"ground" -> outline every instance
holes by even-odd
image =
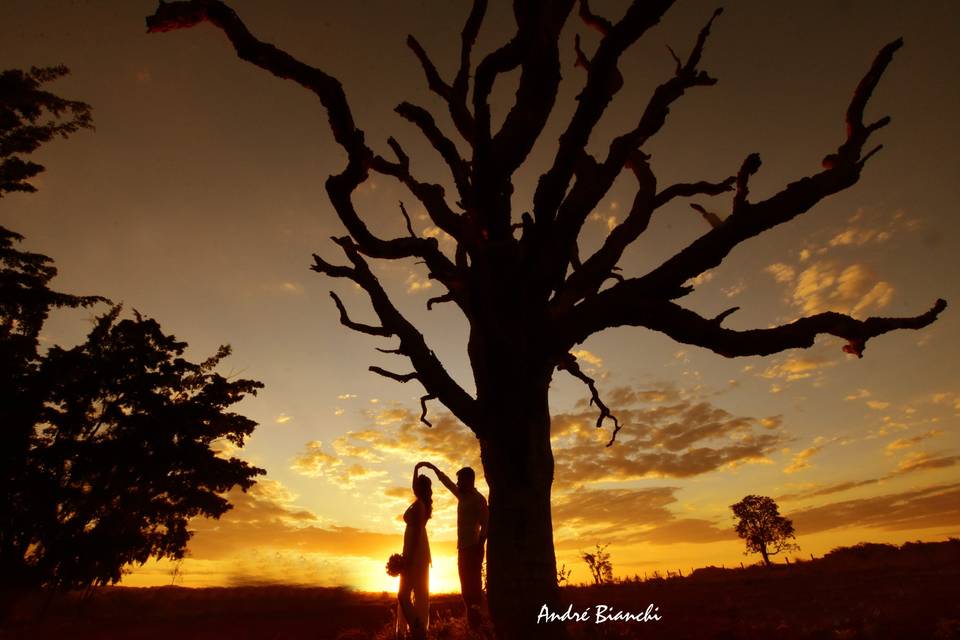
[[[576,612],[589,611],[589,620],[567,624],[575,639],[668,638],[675,640],[776,638],[780,639],[883,640],[960,640],[960,539],[941,543],[909,543],[900,548],[884,545],[865,545],[839,550],[814,561],[794,561],[768,569],[762,567],[701,569],[688,576],[651,577],[601,586],[564,588],[564,600]],[[145,589],[101,588],[83,602],[79,593],[56,597],[42,614],[44,599],[38,594],[22,597],[0,632],[0,639],[73,638],[83,640],[123,638],[131,640],[176,639],[284,640],[291,639],[346,640],[385,640],[392,637],[394,598],[391,594],[358,593],[343,589],[274,586],[201,589],[162,587]],[[461,605],[458,596],[442,595],[432,598],[432,638],[455,640],[466,637],[461,620]],[[596,605],[609,606],[608,611],[644,612],[650,604],[657,606],[661,621],[596,623]]]

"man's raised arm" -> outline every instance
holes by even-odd
[[[459,490],[456,484],[451,479],[432,463],[424,461],[417,463],[417,467],[424,466],[434,471],[440,481],[453,495],[459,499]]]

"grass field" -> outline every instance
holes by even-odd
[[[960,540],[939,543],[911,543],[899,548],[886,545],[865,545],[837,550],[821,559],[771,568],[701,569],[686,577],[655,578],[598,586],[564,588],[563,597],[573,612],[589,611],[588,620],[566,623],[575,639],[649,638],[734,640],[760,638],[854,640],[960,640]],[[277,586],[194,589],[176,587],[99,589],[84,601],[79,594],[58,595],[41,614],[45,598],[39,594],[20,597],[0,631],[0,639],[74,638],[78,639],[185,640],[189,639],[270,640],[304,639],[381,640],[393,637],[393,595],[360,593],[342,589]],[[431,638],[441,639],[468,638],[462,624],[459,597],[443,595],[432,598]],[[658,607],[659,622],[595,622],[597,605],[607,606],[606,615],[618,611],[641,613],[650,605]]]

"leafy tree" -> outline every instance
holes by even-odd
[[[731,506],[734,517],[738,520],[735,529],[739,537],[745,540],[747,553],[760,553],[766,566],[772,565],[769,557],[783,551],[798,550],[800,546],[790,541],[795,540],[794,528],[790,519],[780,515],[778,505],[771,497],[748,495],[739,502]]]
[[[26,471],[30,463],[27,453],[44,404],[44,396],[37,384],[41,356],[38,351],[40,331],[51,309],[87,307],[107,300],[98,296],[76,296],[53,291],[48,285],[58,272],[47,256],[20,250],[16,245],[23,240],[21,235],[0,226],[0,574],[6,582],[21,582],[22,549],[18,548],[16,528],[31,506],[23,492],[28,483]],[[26,181],[42,171],[44,167],[22,158],[57,135],[66,137],[80,128],[91,128],[90,107],[82,102],[66,100],[40,89],[40,85],[68,73],[64,66],[25,71],[13,69],[0,72],[0,198],[11,191],[32,192],[36,189]]]
[[[0,226],[0,588],[6,591],[38,586],[66,588],[117,582],[125,565],[152,557],[182,558],[190,533],[186,527],[189,518],[200,515],[218,517],[231,507],[220,494],[237,485],[247,489],[262,470],[216,453],[224,440],[240,446],[257,424],[226,409],[263,386],[254,380],[228,380],[213,371],[230,350],[222,346],[214,356],[196,365],[183,357],[187,344],[163,333],[157,323],[136,313],[134,318],[119,320],[119,305],[100,317],[84,343],[72,349],[54,347],[41,354],[38,340],[50,309],[86,307],[108,300],[98,296],[75,296],[54,291],[48,286],[57,272],[50,258],[18,249],[22,236]],[[0,193],[35,190],[25,180],[43,169],[14,154],[28,154],[55,135],[67,135],[89,124],[89,106],[38,90],[38,84],[67,73],[64,67],[0,72]],[[68,122],[36,124],[44,111],[74,115]]]
[[[34,68],[27,71],[12,69],[0,72],[0,197],[6,192],[18,191],[31,192],[37,190],[27,181],[44,170],[43,166],[22,158],[57,136],[66,137],[82,128],[92,128],[91,106],[83,102],[64,99],[41,88],[42,84],[52,81],[69,73],[65,66]]]
[[[634,0],[616,22],[592,12],[586,0],[579,0],[579,17],[602,36],[592,58],[575,42],[578,63],[587,79],[549,167],[540,175],[530,208],[513,211],[513,177],[541,135],[553,109],[561,77],[560,34],[574,7],[574,0],[514,0],[515,34],[474,66],[473,48],[487,8],[487,0],[475,0],[462,32],[456,75],[449,83],[414,36],[406,40],[424,71],[429,88],[443,100],[462,143],[458,146],[427,109],[405,101],[395,111],[418,128],[447,164],[456,195],[448,200],[444,186],[418,180],[403,148],[393,137],[387,140],[394,159],[376,153],[357,124],[340,81],[255,36],[232,8],[218,0],[162,1],[146,24],[151,33],[187,28],[207,22],[223,32],[240,58],[312,91],[325,111],[335,140],[346,153],[346,167],[326,181],[328,196],[348,234],[334,239],[349,264],[337,266],[315,255],[313,270],[331,277],[348,279],[367,292],[380,324],[356,323],[336,294],[330,293],[346,328],[400,342],[388,351],[409,359],[413,371],[404,374],[373,366],[372,371],[400,382],[416,381],[424,387],[422,420],[427,424],[427,402],[439,400],[477,436],[490,493],[488,592],[491,617],[502,638],[564,637],[562,627],[535,624],[534,611],[559,604],[550,501],[554,467],[550,438],[549,386],[555,371],[565,371],[585,382],[600,413],[598,425],[610,418],[615,436],[620,424],[600,398],[593,380],[580,370],[571,350],[595,333],[619,326],[644,327],[728,357],[773,354],[789,348],[809,348],[820,333],[844,338],[847,352],[861,357],[867,340],[893,330],[928,326],[946,306],[942,300],[917,317],[856,319],[836,312],[819,313],[784,325],[745,331],[725,328],[722,323],[736,308],[706,318],[677,302],[692,290],[691,279],[720,264],[738,244],[799,216],[825,198],[855,184],[874,149],[865,151],[868,138],[890,120],[864,123],[864,107],[902,41],[883,47],[854,93],[846,114],[847,135],[815,174],[795,180],[767,199],[750,198],[749,181],[760,168],[760,155],[750,154],[734,174],[720,179],[659,185],[642,147],[664,127],[671,106],[689,90],[716,82],[699,65],[715,14],[702,29],[686,59],[676,58],[675,74],[658,86],[636,122],[597,156],[586,150],[591,134],[624,80],[617,67],[622,54],[658,21],[672,3],[668,0]],[[468,351],[476,393],[471,395],[447,371],[422,334],[399,310],[370,268],[369,259],[421,260],[444,292],[426,304],[451,303],[461,311],[469,324]],[[730,193],[734,194],[722,217],[700,208],[709,225],[701,237],[643,276],[626,277],[616,263],[646,229],[655,211],[679,199]],[[451,237],[456,250],[443,252],[436,238],[417,236],[403,207],[408,235],[388,239],[372,233],[351,198],[372,172],[398,179],[424,207],[432,223]],[[637,180],[636,196],[627,214],[592,255],[580,257],[577,241],[586,220],[624,169]],[[499,128],[494,127],[489,99],[496,81],[517,70],[519,86]]]
[[[613,569],[610,554],[606,552],[606,548],[610,545],[600,545],[598,544],[594,553],[585,552],[580,555],[589,568],[591,576],[594,580],[594,584],[599,585],[613,582]]]

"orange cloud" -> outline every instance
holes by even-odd
[[[717,524],[710,520],[678,517],[667,507],[678,502],[675,496],[678,487],[657,487],[640,489],[583,489],[562,494],[554,501],[553,516],[558,539],[557,548],[563,550],[582,547],[584,538],[602,540],[617,545],[624,545],[645,542],[656,544],[705,543],[736,538],[731,527]]]
[[[852,527],[868,527],[891,531],[960,525],[960,484],[927,487],[921,489],[829,504],[788,514],[799,533],[814,533],[837,528]]]

